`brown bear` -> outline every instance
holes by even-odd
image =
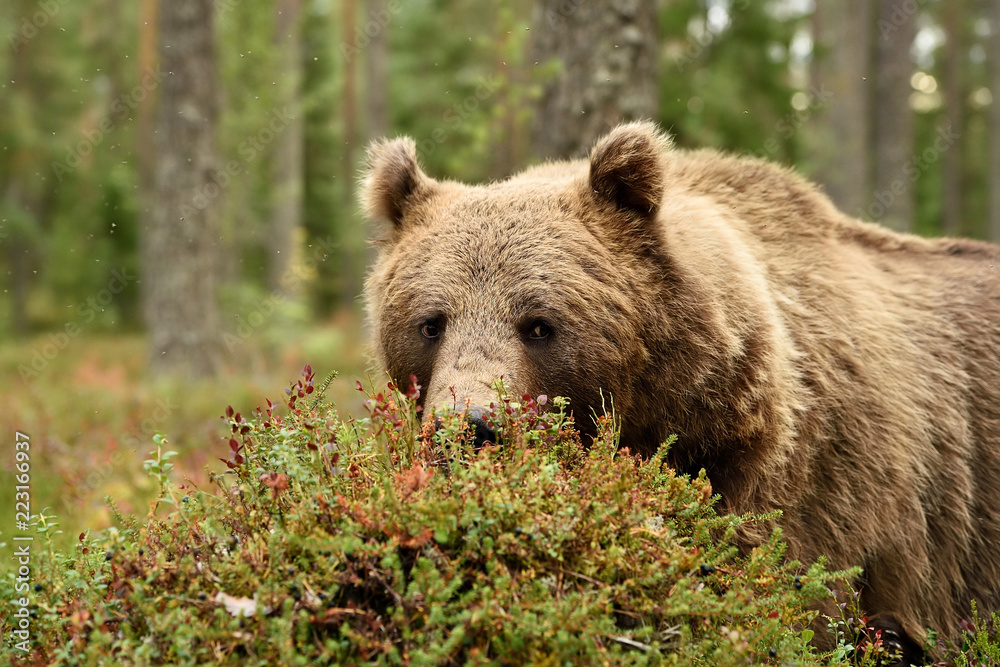
[[[726,512],[782,511],[781,523],[793,557],[809,562],[824,554],[833,568],[863,567],[862,604],[870,615],[884,614],[916,638],[929,626],[953,637],[973,598],[988,610],[1000,607],[1000,247],[970,240],[918,238],[859,221],[839,212],[822,192],[789,170],[755,159],[678,149],[650,123],[620,125],[595,145],[588,160],[544,164],[488,186],[435,180],[422,173],[410,138],[375,143],[370,150],[364,197],[369,214],[391,223],[366,289],[377,354],[389,376],[403,382],[414,373],[425,387],[426,406],[471,407],[472,417],[496,398],[492,383],[501,376],[511,394],[567,396],[582,432],[593,432],[592,411],[612,406],[621,423],[621,443],[646,455],[672,434],[679,435],[669,459],[682,472],[706,470]]]

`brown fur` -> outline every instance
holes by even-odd
[[[590,415],[612,397],[625,445],[648,454],[672,433],[680,435],[671,459],[682,472],[706,469],[727,510],[739,513],[779,509],[792,557],[809,561],[825,554],[833,568],[864,567],[862,601],[869,613],[893,614],[914,637],[930,626],[952,636],[974,597],[984,609],[1000,607],[1000,247],[968,240],[918,238],[857,221],[839,212],[821,192],[788,170],[757,160],[674,150],[650,123],[619,126],[595,146],[590,160],[537,166],[507,180],[482,186],[436,181],[420,172],[411,140],[374,144],[366,187],[368,211],[393,223],[366,288],[379,359],[392,377],[404,381],[412,372],[424,383],[427,405],[487,405],[495,396],[490,384],[501,375],[511,392],[568,396],[582,430],[592,430]],[[532,339],[538,322],[552,327],[548,338]],[[744,535],[749,545],[761,535]]]

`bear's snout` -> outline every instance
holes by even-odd
[[[474,445],[477,450],[483,447],[486,443],[499,444],[496,432],[488,423],[485,418],[487,412],[483,409],[478,407],[470,407],[467,414],[467,420],[474,429]]]
[[[486,419],[487,411],[482,408],[473,406],[469,408],[466,414],[466,420],[473,429],[474,446],[477,451],[488,443],[496,444],[500,444],[496,431],[490,426]],[[440,418],[434,420],[434,426],[435,430],[439,430],[442,425]]]

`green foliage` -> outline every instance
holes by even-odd
[[[744,555],[732,543],[739,526],[771,518],[718,516],[707,479],[679,477],[664,462],[665,450],[645,461],[618,447],[612,420],[605,418],[594,445],[584,448],[561,401],[545,413],[546,398],[498,399],[492,418],[505,444],[475,449],[462,414],[441,414],[435,431],[416,409],[417,387],[366,392],[368,418],[344,420],[325,398],[308,366],[281,409],[271,402],[247,417],[228,407],[224,419],[230,431],[227,473],[216,478],[217,490],[207,491],[172,481],[163,438],[146,468],[161,484],[160,505],[144,522],[116,513],[118,525],[99,535],[82,534],[73,552],[40,551],[32,638],[36,660],[80,664],[123,662],[127,664],[348,664],[367,660],[384,664],[679,664],[816,663],[823,659],[809,646],[810,603],[828,596],[827,583],[846,573],[827,573],[821,564],[784,563],[780,534]],[[12,595],[13,577],[0,581],[0,595]]]
[[[141,115],[154,118],[158,82],[146,86],[145,55],[140,53],[137,26],[150,30],[138,4],[98,0],[82,3],[13,0],[0,7],[0,28],[12,47],[1,51],[0,140],[0,236],[9,270],[0,273],[0,333],[59,328],[109,283],[114,270],[137,274],[140,203],[139,157],[152,147],[140,145]],[[304,186],[302,247],[308,255],[321,241],[338,250],[324,255],[303,288],[304,303],[321,316],[353,302],[368,258],[354,190],[364,145],[374,130],[367,126],[368,32],[379,31],[389,44],[387,93],[391,134],[409,134],[417,140],[421,158],[431,173],[475,182],[503,176],[535,159],[529,137],[535,99],[558,63],[528,61],[536,5],[528,0],[488,4],[459,0],[419,0],[387,4],[386,14],[375,18],[359,4],[352,43],[343,27],[344,1],[304,3],[298,26],[291,28],[301,52]],[[684,148],[712,146],[792,164],[809,174],[823,100],[809,87],[810,68],[827,54],[812,51],[810,5],[773,0],[673,0],[660,9],[659,120]],[[217,140],[220,168],[225,168],[219,252],[226,292],[254,293],[256,302],[267,297],[275,201],[275,141],[254,143],[285,103],[286,63],[275,33],[279,5],[216,1],[221,110]],[[989,114],[998,91],[989,92],[989,24],[983,3],[963,9],[963,121],[961,129],[964,234],[984,237],[989,197]],[[916,230],[926,235],[940,233],[943,161],[936,157],[920,170],[913,184]],[[945,85],[941,42],[925,38],[939,29],[941,3],[921,4],[917,17],[925,34],[916,67]],[[140,324],[139,281],[132,281],[86,326],[95,330]],[[914,158],[930,150],[945,119],[939,92],[926,96],[916,115]],[[348,128],[345,87],[348,64],[358,75],[354,128]],[[240,301],[223,303],[228,317],[243,313]]]
[[[961,653],[956,656],[954,663],[957,667],[979,667],[985,665],[1000,665],[1000,612],[994,612],[988,620],[980,618],[977,606],[973,602],[972,609],[972,621],[963,621],[963,641],[961,647]]]

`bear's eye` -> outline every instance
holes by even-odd
[[[442,329],[437,319],[432,319],[424,322],[420,327],[420,332],[423,337],[430,340],[437,339],[441,334]]]
[[[534,341],[544,340],[550,336],[552,332],[550,325],[546,322],[541,320],[535,320],[528,325],[527,332],[527,338]]]

